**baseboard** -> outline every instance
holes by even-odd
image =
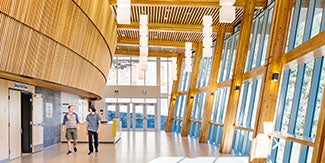
[[[8,157],[7,159],[1,160],[0,159],[0,163],[8,163],[10,161]]]
[[[33,146],[33,153],[39,152],[43,150],[44,148],[43,149],[43,144],[40,144]]]

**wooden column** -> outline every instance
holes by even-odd
[[[316,134],[315,145],[313,150],[312,163],[325,163],[325,91],[324,91],[322,99],[322,103],[319,117],[317,129]]]
[[[213,108],[212,109],[214,102],[214,96],[210,95],[215,91],[218,78],[218,76],[222,55],[222,53],[225,36],[225,26],[222,26],[218,32],[217,30],[217,36],[216,45],[212,62],[212,66],[210,74],[210,76],[208,84],[209,90],[208,88],[207,96],[205,102],[205,110],[204,110],[202,122],[200,132],[199,142],[201,143],[205,143],[208,141],[209,123],[210,122]]]
[[[249,45],[252,22],[254,14],[255,8],[254,0],[247,0],[244,9],[243,17],[238,40],[236,56],[233,79],[231,85],[228,104],[226,112],[226,117],[220,145],[220,153],[230,153],[231,149],[233,136],[234,132],[234,126],[236,114],[237,109],[239,101],[240,90],[235,90],[236,86],[242,86],[242,78],[244,71],[248,50]]]
[[[282,64],[281,57],[285,52],[287,38],[293,1],[289,0],[277,0],[275,3],[274,11],[271,30],[270,34],[270,40],[268,48],[267,57],[267,61],[268,67],[267,65],[266,73],[263,77],[263,80],[261,88],[261,98],[257,113],[256,121],[255,125],[255,129],[253,137],[256,137],[258,133],[263,133],[263,122],[268,121],[273,122],[274,116],[276,109],[276,104],[280,81],[272,81],[272,74],[278,71],[279,75],[279,80],[281,75],[282,69]]]
[[[172,128],[172,125],[174,113],[174,109],[175,107],[177,94],[181,71],[183,58],[184,58],[184,54],[178,54],[177,63],[177,80],[174,80],[173,82],[172,91],[171,95],[169,108],[165,131],[167,132],[171,132]]]
[[[187,136],[188,134],[190,123],[193,105],[194,98],[191,98],[192,95],[194,97],[197,80],[199,71],[200,63],[202,56],[202,43],[200,43],[196,49],[196,50],[192,71],[190,82],[190,88],[189,86],[188,96],[187,100],[186,107],[183,119],[183,124],[182,129],[181,136]]]

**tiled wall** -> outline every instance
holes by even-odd
[[[36,93],[43,94],[43,104],[44,112],[43,110],[44,132],[44,141],[43,139],[44,144],[44,148],[55,144],[61,142],[61,92],[54,91],[39,87],[36,87],[35,92]],[[45,110],[46,106],[46,103],[52,103],[53,109],[53,111],[52,118],[46,118],[46,114]]]

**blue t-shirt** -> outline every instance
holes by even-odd
[[[101,119],[99,115],[95,113],[91,113],[87,115],[86,120],[88,123],[88,131],[90,131],[97,132],[98,128],[98,125],[100,124],[98,124]]]

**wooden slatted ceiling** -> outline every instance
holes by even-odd
[[[166,46],[150,46],[149,48],[149,52],[155,52],[172,53],[184,53],[185,51],[185,49],[183,48],[178,48]],[[126,44],[118,44],[116,48],[118,50],[131,50],[129,51],[139,50],[139,45],[132,44],[134,45]]]
[[[149,40],[154,40],[158,41],[162,40],[167,41],[198,42],[202,42],[203,37],[202,32],[203,25],[202,24],[202,19],[204,15],[211,15],[213,18],[213,26],[217,27],[221,25],[229,27],[230,30],[237,24],[241,21],[243,14],[243,7],[236,7],[236,19],[232,23],[226,24],[219,22],[219,9],[221,8],[210,6],[212,7],[192,6],[182,6],[142,5],[138,5],[140,4],[133,5],[131,0],[131,22],[132,26],[122,25],[118,25],[117,32],[118,38],[129,39],[139,39],[139,31],[137,25],[139,21],[139,14],[148,14],[149,32]],[[158,52],[169,52],[171,47],[163,47],[159,48],[155,47],[155,48],[149,50],[149,51],[154,49]],[[138,50],[132,45],[127,49],[128,45],[124,44],[123,46],[120,46],[121,43],[117,42],[119,48],[124,48],[124,50]],[[116,14],[116,4],[111,3],[114,11]],[[216,39],[216,29],[214,29],[213,40]],[[150,28],[152,26],[159,27],[161,26],[162,28]],[[192,27],[196,27],[196,30],[192,30],[191,31]],[[174,50],[177,51],[184,52],[184,48],[183,50]],[[188,31],[182,27],[188,27]],[[175,24],[175,27],[171,26]],[[164,26],[167,29],[163,29]]]
[[[194,32],[185,32],[165,31],[149,31],[149,40],[159,40],[178,41],[182,41],[187,42],[185,41],[196,42],[201,42],[203,38],[202,33]],[[118,38],[135,39],[139,39],[139,34],[138,30],[130,29],[117,29]],[[213,33],[212,37],[214,38],[212,39],[216,39],[216,33]]]

